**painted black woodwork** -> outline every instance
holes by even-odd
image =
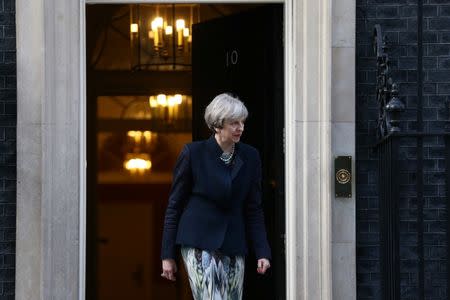
[[[272,269],[264,276],[256,274],[256,261],[253,255],[247,256],[245,278],[244,299],[285,299],[284,208],[284,170],[283,135],[284,111],[283,44],[283,5],[268,5],[256,9],[194,25],[193,32],[193,140],[205,139],[211,134],[205,125],[203,116],[206,105],[219,93],[229,92],[239,97],[246,105],[249,111],[249,116],[246,122],[242,141],[254,146],[260,151],[263,167],[263,203],[269,240],[273,254]]]

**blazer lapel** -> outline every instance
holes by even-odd
[[[212,159],[214,160],[215,164],[219,166],[219,168],[223,170],[227,170],[227,167],[219,158],[222,153],[222,149],[220,147],[217,143],[214,137],[213,133],[206,142],[209,149],[213,156]],[[239,148],[239,143],[235,143],[235,155],[236,155],[232,164],[233,164],[231,168],[231,181],[236,177],[244,162],[240,155]]]
[[[239,171],[243,164],[243,161],[238,153],[236,153],[236,157],[234,158],[234,162],[232,167],[231,176],[231,180],[233,180],[237,175]]]

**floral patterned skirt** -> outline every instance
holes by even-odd
[[[218,251],[207,251],[195,248],[187,247],[182,247],[181,250],[182,257],[188,273],[191,289],[193,294],[194,300],[241,300],[242,296],[244,275],[245,260],[243,256],[227,256]]]

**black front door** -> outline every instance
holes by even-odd
[[[242,141],[256,147],[260,152],[263,165],[263,204],[268,235],[273,254],[272,267],[265,276],[258,275],[256,271],[256,260],[252,252],[247,258],[245,276],[244,299],[285,299],[285,249],[284,245],[285,223],[283,126],[284,122],[283,5],[279,4],[263,6],[241,13],[197,24],[193,27],[193,140],[205,139],[211,134],[204,123],[203,115],[206,105],[219,93],[230,92],[238,96],[247,106],[249,113]]]

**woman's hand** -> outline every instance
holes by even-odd
[[[166,259],[162,260],[162,272],[161,276],[167,279],[172,281],[176,281],[175,273],[177,272],[177,268],[176,263],[174,259]]]
[[[257,272],[260,274],[265,274],[266,270],[270,268],[270,264],[269,260],[265,258],[262,258],[258,260],[257,265]]]

